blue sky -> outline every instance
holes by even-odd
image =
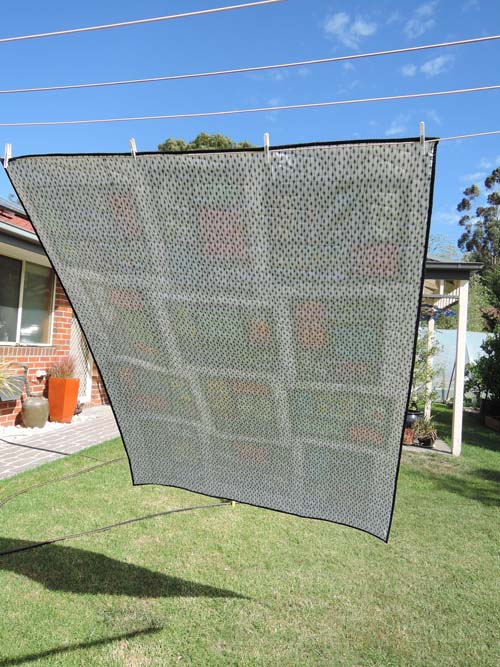
[[[500,3],[496,0],[363,1],[289,0],[275,5],[162,23],[1,45],[1,89],[142,77],[259,65],[394,48],[494,34],[500,26]],[[89,90],[0,96],[0,122],[146,115],[216,110],[380,96],[496,84],[500,83],[498,69],[500,41],[436,50],[272,72]],[[190,140],[200,131],[217,132],[262,145],[263,132],[269,131],[272,145],[347,139],[416,136],[420,119],[426,122],[427,136],[445,136],[500,129],[499,105],[500,90],[449,97],[368,104],[326,109],[286,111],[225,117],[44,128],[0,128],[0,146],[12,142],[14,155],[55,152],[118,152],[128,150],[128,137],[134,136],[139,150],[156,150],[158,144],[170,135]],[[137,19],[237,3],[236,0],[145,0],[140,3],[129,0],[77,3],[55,0],[47,4],[31,0],[20,3],[6,3],[1,9],[1,37]],[[500,136],[444,143],[439,147],[432,233],[448,236],[453,243],[460,233],[455,208],[464,187],[475,181],[481,183],[493,167],[500,165]],[[10,189],[3,170],[0,174],[0,195],[7,196]]]

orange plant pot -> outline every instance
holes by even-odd
[[[66,423],[70,423],[74,414],[78,398],[79,382],[79,378],[63,378],[49,377],[48,384],[48,390],[49,412],[50,421],[57,422]]]

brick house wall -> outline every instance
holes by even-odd
[[[73,311],[57,278],[55,284],[54,307],[52,325],[52,342],[51,346],[31,345],[0,345],[0,362],[18,362],[28,365],[28,379],[31,391],[35,395],[47,395],[47,382],[46,377],[40,379],[36,377],[37,370],[47,372],[52,365],[70,354],[70,346]],[[18,401],[0,402],[0,427],[21,423],[21,414],[22,402],[20,398]],[[91,363],[91,372],[92,382],[89,402],[85,406],[101,405],[109,402],[100,376],[92,358]],[[0,203],[0,220],[27,231],[33,232],[33,228],[25,217],[18,214],[13,215],[5,215],[6,212]],[[22,368],[12,369],[21,374]],[[27,396],[24,391],[23,398]],[[0,263],[2,257],[0,252]]]

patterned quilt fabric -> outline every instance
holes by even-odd
[[[396,142],[355,142],[276,148],[267,161],[261,149],[210,153],[107,154],[29,156],[10,160],[8,172],[78,316],[104,381],[126,445],[134,484],[164,484],[303,516],[329,520],[356,527],[387,540],[391,522],[405,410],[407,404],[432,196],[435,146],[423,150],[417,140]]]

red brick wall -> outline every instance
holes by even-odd
[[[0,361],[15,361],[29,365],[28,378],[32,392],[37,395],[46,394],[46,377],[41,380],[36,378],[36,371],[42,370],[47,372],[52,365],[66,356],[70,353],[70,342],[72,315],[72,309],[58,281],[56,281],[52,346],[0,346]],[[0,402],[0,426],[7,426],[20,422],[21,400],[9,402]],[[93,363],[91,405],[107,404],[108,400],[101,379]]]
[[[97,405],[104,404],[108,403],[108,398],[100,375],[94,362],[92,365],[92,377],[91,400],[91,405]]]

